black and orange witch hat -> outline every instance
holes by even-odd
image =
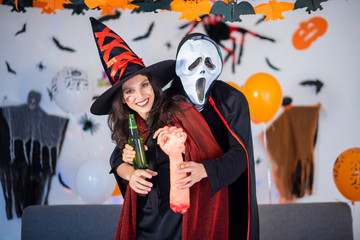
[[[102,64],[109,79],[112,85],[112,87],[99,96],[92,105],[90,109],[91,113],[98,115],[104,115],[108,114],[111,108],[112,102],[116,92],[121,89],[122,84],[135,75],[150,73],[160,80],[160,82],[169,82],[175,75],[175,60],[168,60],[156,63],[146,68],[142,60],[130,48],[121,37],[120,37],[104,24],[94,18],[90,17],[95,40]]]

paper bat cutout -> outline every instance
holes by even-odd
[[[64,51],[75,52],[75,50],[69,47],[66,47],[61,44],[60,43],[54,36],[52,39],[53,41],[59,49]]]
[[[37,66],[41,72],[43,70],[46,68],[42,63],[41,61],[38,65],[37,63]]]
[[[119,19],[121,15],[121,12],[120,12],[116,10],[115,9],[115,14],[111,15],[107,15],[99,18],[98,21],[102,22],[106,21],[111,20]]]
[[[212,5],[211,4],[208,0],[173,0],[170,5],[172,11],[181,12],[182,14],[179,18],[180,20],[185,19],[189,21],[196,20],[196,21],[200,21],[202,19],[198,16],[204,14],[209,14],[211,10]]]
[[[275,0],[270,0],[269,3],[264,3],[259,5],[255,7],[254,8],[256,14],[266,14],[266,19],[265,17],[264,21],[268,21],[269,19],[274,20],[281,19],[285,19],[283,15],[282,17],[282,12],[289,11],[294,9],[294,3],[284,2],[278,2]]]
[[[171,0],[155,0],[157,1],[149,0],[134,0],[129,3],[135,5],[140,6],[132,11],[137,12],[153,12],[157,13],[158,8],[159,9],[166,10],[171,10],[170,3],[173,1]]]
[[[316,88],[316,94],[318,94],[323,86],[324,85],[320,80],[316,79],[315,81],[313,80],[308,80],[300,82],[300,85],[305,86],[309,85],[310,86],[315,86]]]
[[[16,32],[15,35],[16,36],[19,34],[26,32],[26,23],[25,23],[22,28],[22,29]]]
[[[266,62],[270,68],[275,69],[273,70],[279,71],[280,69],[271,64],[268,58],[266,56]]]
[[[60,184],[67,189],[71,190],[71,188],[66,184],[64,182],[61,176],[61,173],[58,173],[58,179]]]
[[[232,22],[237,21],[241,22],[240,15],[244,15],[255,14],[255,12],[252,6],[249,2],[243,1],[238,4],[237,5],[236,0],[229,0],[229,2],[227,5],[226,3],[222,1],[218,1],[214,3],[211,9],[210,14],[224,15],[224,19],[222,20],[223,22],[228,21]]]
[[[308,12],[310,15],[311,11],[316,11],[318,9],[322,10],[323,9],[321,5],[322,2],[326,2],[328,0],[297,0],[295,3],[294,7],[294,11],[296,9],[303,8],[307,7],[306,12]]]
[[[78,15],[82,14],[83,15],[85,14],[85,10],[89,10],[89,7],[83,2],[85,1],[76,1],[72,0],[72,3],[74,4],[63,4],[63,7],[66,9],[72,9],[72,15],[76,14]]]
[[[154,26],[154,22],[152,22],[149,27],[147,33],[141,36],[134,38],[133,41],[136,41],[148,38],[150,35]]]
[[[266,17],[266,15],[264,16],[255,23],[255,25],[257,25],[263,22],[264,22],[264,21]]]
[[[7,68],[7,70],[8,72],[16,75],[16,71],[15,71],[11,68],[9,63],[6,61],[5,61]]]

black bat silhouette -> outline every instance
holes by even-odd
[[[41,61],[38,65],[37,63],[37,66],[41,72],[43,70],[46,68],[42,63]]]
[[[98,21],[102,22],[110,20],[112,20],[120,18],[121,14],[119,11],[115,10],[115,14],[113,15],[107,15],[99,18]]]
[[[60,43],[54,36],[52,39],[53,41],[59,49],[64,51],[75,52],[75,50],[69,47],[65,47],[61,44]]]
[[[270,68],[275,69],[273,70],[279,71],[280,69],[271,64],[268,58],[266,56],[266,62]]]
[[[147,33],[141,36],[134,38],[133,41],[137,41],[139,40],[148,38],[150,35],[154,26],[154,22],[152,22],[148,29]]]
[[[16,71],[15,71],[11,68],[9,63],[6,61],[4,62],[6,63],[8,72],[16,75]]]
[[[222,1],[218,1],[213,4],[213,5],[210,12],[212,14],[220,15],[224,15],[224,19],[222,20],[223,22],[228,21],[232,22],[237,21],[241,22],[240,16],[243,15],[255,14],[255,12],[252,6],[249,2],[243,1],[237,4],[236,1],[229,1],[229,3],[226,3]]]
[[[324,85],[320,80],[316,79],[315,81],[313,80],[307,80],[300,82],[300,85],[307,86],[305,85],[315,86],[316,88],[316,94],[318,94],[323,86]]]
[[[19,34],[26,32],[26,23],[25,23],[22,28],[22,29],[16,32],[15,35],[16,36]]]
[[[316,11],[318,9],[322,10],[323,9],[321,5],[322,2],[326,2],[328,0],[297,0],[294,5],[294,10],[301,8],[307,8],[306,10],[310,15],[311,11]]]

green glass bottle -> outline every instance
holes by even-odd
[[[130,114],[129,117],[129,137],[128,142],[133,148],[136,153],[135,157],[133,161],[133,165],[135,169],[145,169],[149,166],[146,159],[144,146],[142,137],[139,133],[135,120],[135,118],[134,114]]]

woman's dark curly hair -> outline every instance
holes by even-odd
[[[170,97],[166,96],[161,87],[158,80],[154,76],[150,74],[144,74],[148,79],[153,89],[155,97],[153,105],[151,109],[145,122],[148,129],[152,132],[170,123],[172,116],[179,111],[179,103],[187,100],[182,96],[176,96]],[[123,102],[123,93],[121,88],[117,94],[114,98],[111,109],[109,112],[108,121],[108,125],[111,131],[111,138],[116,144],[119,148],[123,148],[127,140],[129,132],[128,115],[130,114],[134,114],[135,112],[127,106],[127,104]]]

